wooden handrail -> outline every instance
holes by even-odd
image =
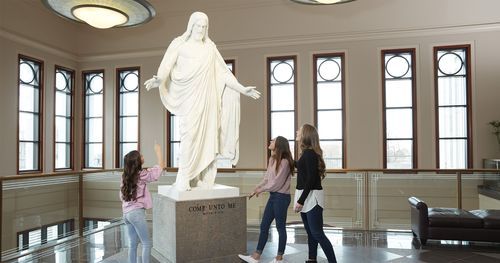
[[[430,172],[434,172],[442,174],[450,174],[463,173],[468,174],[466,173],[481,172],[489,172],[496,173],[500,172],[500,170],[496,169],[486,169],[482,168],[478,169],[380,169],[378,168],[374,169],[370,169],[364,168],[362,169],[327,169],[326,172],[329,173],[337,173],[360,172],[373,172],[396,173],[409,173]]]
[[[340,173],[359,172],[363,173],[370,172],[395,173],[410,173],[433,172],[443,174],[458,174],[456,173],[467,174],[477,172],[494,173],[498,173],[500,170],[494,169],[378,169],[380,168],[373,169],[364,168],[360,169],[327,169],[326,173]],[[105,169],[101,170],[89,170],[71,171],[47,173],[27,174],[12,175],[0,176],[0,181],[5,181],[14,180],[52,177],[73,175],[76,176],[82,174],[82,175],[99,173],[123,171],[121,169]],[[218,171],[222,173],[235,173],[240,171],[245,172],[263,172],[267,170],[263,168],[219,168]],[[164,168],[165,171],[170,172],[177,172],[177,168],[169,168]]]
[[[0,176],[0,181],[18,180],[23,179],[30,179],[43,177],[44,178],[50,177],[67,176],[77,176],[81,174],[85,175],[86,174],[93,174],[97,173],[110,172],[121,171],[124,169],[107,169],[103,170],[94,170],[72,171],[58,172],[48,173],[26,174]]]

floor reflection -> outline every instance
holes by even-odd
[[[376,262],[477,262],[485,263],[500,262],[500,243],[446,241],[429,240],[426,246],[422,246],[409,232],[393,231],[389,232],[381,231],[350,231],[328,228],[324,231],[333,245],[338,261],[347,263]],[[12,262],[54,262],[58,263],[69,262],[104,262],[108,263],[127,262],[126,258],[127,254],[126,233],[123,225],[118,225],[90,235],[84,239],[67,242],[43,251],[29,255]],[[288,237],[285,255],[285,262],[293,263],[298,262],[304,262],[307,257],[307,236],[305,230],[299,226],[291,226],[286,228]],[[263,253],[261,262],[269,262],[274,256],[277,250],[278,242],[278,232],[272,227],[268,242]],[[256,226],[249,226],[247,233],[247,249],[246,253],[250,253],[255,249],[260,229]],[[318,262],[328,262],[320,249]],[[166,262],[165,259],[152,258],[152,262]],[[241,262],[235,257],[234,262]]]

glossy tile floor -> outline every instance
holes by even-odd
[[[454,262],[458,263],[469,262],[489,263],[500,262],[500,243],[491,243],[447,241],[436,241],[430,240],[426,246],[420,246],[419,242],[413,239],[412,234],[408,232],[390,232],[346,231],[331,229],[326,229],[326,234],[333,244],[338,262],[346,263],[397,262]],[[124,229],[122,224],[91,235],[81,241],[66,242],[39,253],[34,253],[16,261],[6,261],[9,262],[101,262],[110,263],[127,262],[127,248],[123,237]],[[307,257],[307,237],[305,231],[299,226],[291,226],[287,228],[288,237],[285,255],[285,262],[293,263],[298,262],[304,262]],[[278,243],[278,234],[273,227],[260,262],[266,263],[272,260],[276,252]],[[247,253],[251,253],[255,248],[258,238],[258,227],[249,227],[247,234]],[[328,262],[320,248],[318,254],[318,262]],[[168,262],[164,259],[152,258],[152,262]],[[240,263],[239,259],[235,257],[233,262]]]

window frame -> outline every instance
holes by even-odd
[[[346,105],[346,98],[345,93],[346,89],[345,68],[345,52],[334,52],[330,53],[319,53],[313,54],[312,58],[313,62],[313,97],[314,123],[315,127],[318,127],[318,91],[317,68],[317,59],[320,58],[336,57],[340,57],[341,61],[341,88],[342,96],[341,100],[342,108],[342,166],[343,167],[335,169],[345,169],[347,164],[347,158],[346,154],[347,150],[346,143]]]
[[[412,114],[412,168],[405,168],[408,169],[418,169],[418,122],[417,115],[418,111],[417,98],[417,82],[416,78],[417,76],[416,67],[417,69],[416,60],[416,48],[401,48],[397,49],[387,49],[381,50],[381,71],[382,93],[382,121],[383,125],[382,136],[383,144],[382,148],[383,160],[383,168],[387,170],[387,143],[388,139],[387,136],[386,95],[386,79],[385,75],[386,71],[385,54],[410,53],[411,57],[412,91],[411,90],[412,98],[412,108],[411,106]],[[400,107],[403,108],[410,108],[408,107]]]
[[[171,125],[172,123],[171,118],[176,115],[174,115],[170,113],[167,109],[165,109],[166,111],[166,131],[167,129],[166,136],[167,145],[166,149],[168,158],[167,159],[167,167],[172,168],[178,168],[174,166],[173,167],[173,162],[172,158],[173,158],[171,150],[172,150],[172,145],[171,147],[172,142],[176,143],[180,143],[180,141],[173,141],[171,140],[172,130]]]
[[[28,229],[21,231],[16,232],[16,247],[17,251],[22,251],[30,249],[29,242],[29,238],[28,239],[28,243],[27,247],[24,247],[25,242],[24,238],[29,236],[29,233],[37,230],[41,230],[40,237],[40,246],[48,243],[47,236],[47,230],[49,227],[56,226],[58,227],[58,234],[56,240],[57,240],[72,236],[72,235],[75,230],[75,219],[66,219],[68,220],[59,221],[33,228]],[[66,233],[59,234],[59,228],[64,226],[67,222],[70,230]],[[20,235],[23,235],[23,247],[19,247],[19,243],[20,239],[19,238]],[[45,241],[43,238],[45,235]]]
[[[467,123],[466,132],[467,130],[466,144],[467,148],[466,155],[467,160],[465,168],[469,169],[473,168],[473,130],[472,123],[473,125],[472,116],[472,76],[471,71],[472,67],[471,62],[471,44],[458,44],[460,45],[455,45],[433,46],[433,62],[434,70],[433,74],[434,82],[434,94],[435,132],[436,166],[437,169],[441,169],[440,164],[440,148],[439,146],[441,138],[439,135],[439,103],[438,90],[439,86],[438,62],[437,55],[439,51],[463,49],[465,52],[465,63],[467,64],[465,68],[466,72],[466,109]]]
[[[44,159],[43,152],[43,148],[44,146],[42,138],[44,138],[44,101],[45,103],[44,94],[44,61],[36,58],[21,54],[18,54],[17,65],[17,107],[17,126],[16,139],[17,137],[16,150],[17,153],[16,158],[16,168],[17,174],[28,174],[41,173],[43,170]],[[34,170],[20,170],[20,160],[19,156],[20,152],[20,138],[19,134],[20,130],[19,124],[20,126],[20,102],[19,104],[20,96],[20,63],[21,59],[33,62],[39,64],[39,87],[38,85],[39,93],[39,102],[38,114],[39,118],[38,125],[38,152],[37,150],[38,158],[38,169]]]
[[[105,149],[105,124],[106,118],[105,109],[106,105],[105,100],[106,74],[104,69],[97,69],[93,70],[86,70],[81,72],[82,80],[82,121],[83,119],[82,128],[82,150],[81,148],[82,155],[81,170],[97,169],[104,169],[105,165],[106,158]],[[86,96],[85,75],[93,73],[102,73],[103,77],[103,95],[102,93],[103,98],[102,131],[102,167],[87,167],[86,161],[86,142],[85,138],[86,134],[86,110],[85,112],[86,106]]]
[[[75,136],[74,135],[75,119],[74,115],[75,111],[75,86],[76,88],[75,81],[75,70],[55,64],[54,69],[54,106],[53,137],[53,172],[62,171],[73,171],[75,167],[74,164],[74,147],[75,143],[74,140]],[[57,70],[62,70],[66,71],[71,74],[71,86],[70,101],[71,105],[70,110],[70,140],[69,144],[70,148],[70,158],[69,160],[70,164],[68,168],[56,168],[56,147],[57,149],[56,134],[56,99],[57,93],[58,91],[56,87],[56,82]]]
[[[90,231],[98,228],[98,223],[101,222],[106,223],[106,222],[110,224],[113,222],[109,221],[113,219],[98,218],[88,217],[83,217],[84,229],[84,231]]]
[[[298,129],[298,122],[297,113],[298,109],[297,100],[298,95],[297,91],[298,73],[298,63],[297,55],[290,55],[286,56],[272,56],[266,57],[266,81],[267,103],[266,115],[267,117],[267,142],[270,142],[272,140],[271,135],[271,83],[271,77],[272,77],[270,73],[271,69],[271,62],[279,60],[285,61],[286,60],[292,60],[294,64],[293,72],[294,82],[293,84],[294,88],[294,132],[293,130],[294,137],[293,141],[295,142],[295,133]],[[298,153],[298,147],[297,143],[294,143],[294,149],[291,149],[294,155],[294,158],[296,158]],[[266,150],[267,154],[266,155],[268,159],[270,156],[270,151]]]
[[[115,102],[116,100],[115,117],[115,168],[124,168],[120,167],[120,163],[121,159],[120,152],[121,136],[120,121],[121,118],[120,111],[121,102],[120,97],[120,73],[123,71],[133,71],[137,70],[138,80],[138,85],[137,89],[138,97],[137,127],[138,127],[137,136],[137,150],[140,151],[140,105],[141,107],[140,100],[140,86],[141,80],[140,76],[141,76],[140,66],[135,66],[131,67],[116,68],[115,74],[116,76]]]

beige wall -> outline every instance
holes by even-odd
[[[210,2],[195,0],[176,3],[157,0],[151,2],[159,13],[151,22],[140,27],[125,29],[98,30],[58,18],[44,8],[39,1],[19,0],[5,0],[0,2],[1,12],[0,42],[1,46],[0,85],[2,92],[0,122],[7,125],[1,129],[1,147],[9,152],[3,154],[1,175],[14,174],[16,170],[17,70],[17,57],[19,53],[45,61],[44,171],[52,172],[53,96],[54,64],[76,69],[77,95],[81,94],[81,70],[105,69],[105,168],[113,168],[114,143],[115,75],[116,67],[141,66],[141,83],[155,73],[165,49],[171,39],[183,32],[189,15],[194,10],[204,10],[210,17],[210,34],[224,57],[236,59],[236,75],[242,84],[257,86],[264,96],[257,101],[242,97],[242,115],[240,139],[240,168],[264,168],[266,161],[267,126],[266,107],[266,56],[297,55],[298,105],[298,123],[313,122],[312,69],[312,54],[327,52],[346,52],[346,58],[347,168],[382,168],[382,144],[380,58],[380,50],[391,48],[417,48],[417,91],[419,168],[435,168],[434,100],[433,93],[432,48],[437,45],[472,44],[473,121],[474,167],[480,168],[483,158],[498,157],[499,153],[487,125],[490,120],[500,119],[497,102],[500,97],[497,78],[500,55],[497,51],[500,40],[500,20],[495,10],[500,9],[500,1],[484,0],[479,4],[464,0],[456,1],[431,1],[387,0],[359,1],[344,5],[323,7],[301,6],[288,1],[263,1],[223,0]],[[165,144],[165,111],[156,92],[141,89],[140,122],[140,143],[148,166],[155,160],[152,148],[154,140]],[[76,123],[76,167],[79,168],[81,121],[78,117]],[[77,98],[76,116],[81,116],[81,98]]]

